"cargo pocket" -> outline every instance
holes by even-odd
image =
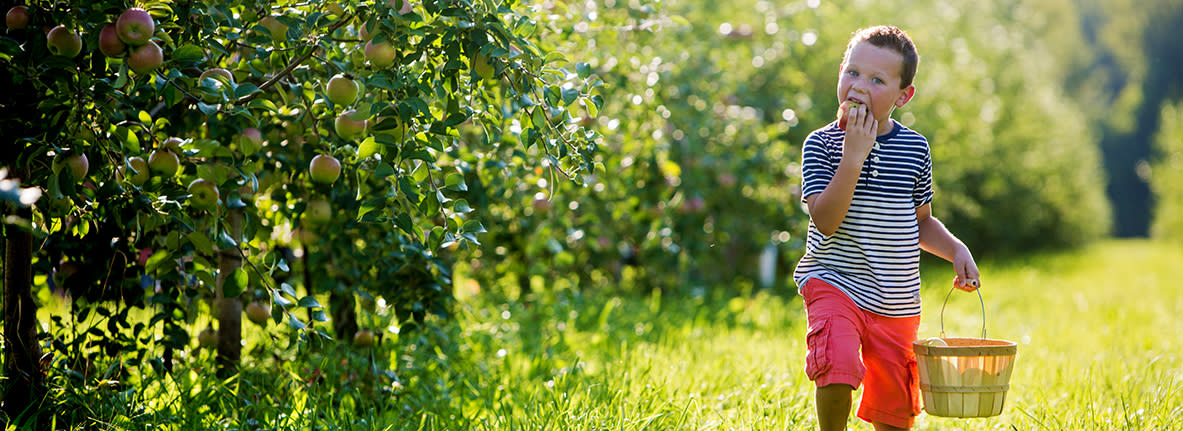
[[[831,368],[829,353],[828,339],[829,319],[819,319],[809,330],[806,337],[807,350],[805,371],[810,380],[816,380]]]
[[[908,392],[913,416],[919,415],[922,409],[921,406],[921,397],[919,385],[918,370],[918,364],[916,360],[912,358],[907,365],[907,375],[909,388]]]

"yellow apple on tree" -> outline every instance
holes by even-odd
[[[273,41],[278,43],[287,40],[287,36],[288,26],[273,16],[268,16],[263,18],[259,21],[259,25],[263,26],[267,30],[269,35]]]
[[[476,73],[479,76],[484,80],[492,80],[495,74],[495,67],[491,61],[487,56],[480,53],[477,53],[472,57],[471,62],[473,69]]]
[[[83,46],[82,40],[79,34],[63,25],[60,25],[50,30],[47,36],[47,46],[51,54],[71,58],[75,57],[80,53]]]
[[[332,184],[340,176],[341,170],[341,166],[338,160],[330,155],[316,155],[311,161],[309,168],[310,177],[314,182],[322,184]]]
[[[68,168],[74,179],[79,180],[85,177],[88,171],[89,165],[88,160],[85,154],[77,153],[72,153],[67,151],[56,156],[52,165],[52,169],[55,174],[60,173],[63,168]]]

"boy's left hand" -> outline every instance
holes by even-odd
[[[980,287],[980,274],[972,255],[967,248],[963,247],[954,255],[953,264],[956,275],[954,279],[954,286],[967,292],[972,292]]]

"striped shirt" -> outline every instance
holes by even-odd
[[[808,279],[818,277],[846,293],[860,308],[877,314],[894,317],[920,315],[919,231],[915,209],[933,200],[931,158],[927,139],[895,121],[892,131],[878,137],[862,168],[848,212],[836,232],[829,236],[822,234],[810,220],[805,251],[794,272],[794,281],[803,287]],[[836,173],[842,153],[844,133],[835,122],[813,132],[807,137],[802,150],[802,199],[823,191]]]

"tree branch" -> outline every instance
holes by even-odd
[[[319,46],[319,38],[309,46],[310,49],[304,54],[290,62],[284,69],[259,86],[260,91],[244,96],[236,101],[234,105],[243,105],[252,101],[268,89],[276,84],[281,80],[291,74],[294,69],[313,56]],[[326,36],[330,36],[335,31],[346,24],[352,16],[346,15],[331,26],[322,38]]]

